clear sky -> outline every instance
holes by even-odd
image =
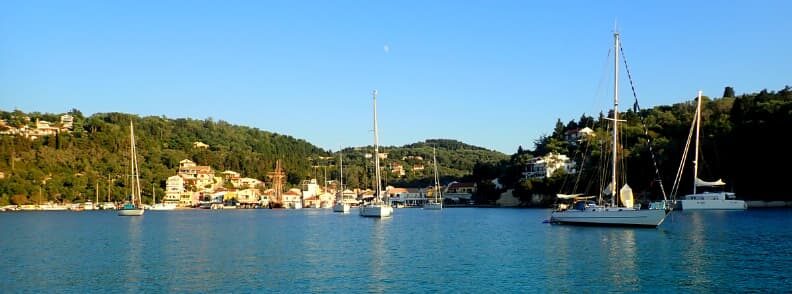
[[[608,110],[612,88],[612,71],[609,57],[614,23],[618,23],[642,107],[675,103],[694,97],[697,90],[718,98],[727,84],[734,87],[737,94],[779,89],[792,84],[792,1],[547,1],[294,1],[0,1],[0,109],[61,113],[75,107],[87,115],[99,112],[119,112],[221,120],[302,138],[325,149],[372,144],[371,89],[379,89],[380,144],[401,145],[433,138],[450,138],[511,154],[521,145],[531,149],[536,138],[551,131],[558,117],[564,122]],[[630,106],[632,99],[624,76],[620,90]]]

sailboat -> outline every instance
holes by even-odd
[[[152,184],[153,205],[150,208],[150,210],[174,210],[176,207],[176,205],[172,203],[163,203],[165,202],[160,203],[156,203],[156,192],[154,184]]]
[[[423,209],[428,210],[442,210],[443,207],[441,191],[439,181],[438,171],[437,164],[436,155],[436,151],[433,147],[434,177],[434,187],[433,196],[434,194],[433,200],[424,204]]]
[[[141,201],[140,186],[136,152],[133,124],[130,120],[130,146],[131,162],[130,160],[132,183],[132,192],[129,201],[124,204],[118,211],[118,216],[141,216],[144,212]]]
[[[372,93],[373,99],[373,114],[374,136],[374,148],[375,172],[376,188],[374,197],[370,202],[360,206],[359,211],[360,216],[367,217],[391,217],[394,209],[385,201],[383,201],[382,196],[381,178],[378,145],[377,109],[376,104],[377,91],[375,89]]]
[[[344,196],[343,172],[343,155],[341,151],[339,151],[340,181],[340,186],[339,191],[336,198],[336,202],[333,207],[333,212],[349,213],[350,209],[350,205],[344,202],[343,196]]]
[[[722,189],[725,184],[721,179],[711,182],[704,181],[698,178],[698,172],[699,142],[700,134],[701,114],[702,92],[698,91],[697,106],[694,121],[696,134],[695,143],[694,173],[693,193],[685,196],[684,199],[678,200],[676,204],[676,209],[689,210],[743,210],[747,209],[747,205],[745,201],[741,200],[737,200],[734,193],[722,191]],[[697,193],[698,186],[706,190],[702,193]],[[680,175],[684,165],[685,154],[683,157],[683,164],[680,168]],[[687,152],[690,141],[688,141],[685,150]]]
[[[606,189],[606,193],[611,195],[611,205],[602,205],[601,196],[599,204],[591,200],[594,196],[584,196],[580,194],[569,195],[559,194],[559,199],[574,199],[575,202],[572,207],[560,206],[551,213],[550,223],[563,224],[617,226],[633,226],[656,227],[663,222],[668,212],[665,206],[665,201],[651,205],[649,209],[642,210],[634,206],[632,190],[626,182],[622,188],[618,189],[618,183],[617,171],[619,151],[618,140],[618,125],[619,119],[618,102],[618,78],[620,39],[619,32],[614,32],[614,95],[613,118],[608,120],[613,121],[612,160],[611,182]],[[617,198],[621,200],[621,204],[616,202]]]

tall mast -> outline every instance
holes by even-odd
[[[438,202],[438,197],[440,197],[440,191],[439,180],[437,164],[436,157],[436,149],[437,148],[433,147],[433,159],[434,167],[435,187],[436,191],[435,192],[435,202]]]
[[[136,155],[136,151],[133,124],[131,120],[130,122],[131,149],[132,153],[132,173],[133,181],[132,190],[133,188],[132,202],[135,206],[139,206],[141,204],[140,193],[141,190],[140,185],[138,171],[138,165]]]
[[[618,137],[618,97],[619,63],[618,65],[619,57],[619,33],[617,30],[614,34],[614,97],[613,120],[613,148],[612,155],[613,159],[612,166],[612,201],[611,205],[616,207],[616,199],[618,195],[617,173]]]
[[[693,194],[696,194],[697,187],[696,186],[696,181],[698,178],[698,163],[699,143],[700,127],[701,113],[701,109],[702,91],[698,91],[697,103],[696,116],[696,141],[695,146],[694,169]]]
[[[340,170],[340,188],[342,201],[343,199],[343,193],[344,189],[343,184],[343,154],[341,149],[339,152]]]
[[[374,129],[374,147],[375,167],[376,189],[376,199],[380,202],[381,192],[380,167],[378,147],[378,135],[377,112],[377,106],[376,102],[377,94],[377,90],[373,90],[372,94],[373,98],[373,111],[374,123],[373,121]]]

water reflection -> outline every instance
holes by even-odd
[[[124,269],[121,272],[125,273],[123,286],[127,292],[141,292],[143,270],[142,267],[142,249],[143,245],[141,239],[143,232],[143,217],[123,217],[126,222],[125,231],[123,236],[126,236],[126,246],[121,246],[127,248],[122,254],[125,254],[122,260],[123,264],[118,266]]]
[[[709,265],[707,259],[708,254],[707,251],[708,246],[706,236],[707,226],[703,216],[710,215],[710,220],[713,213],[705,212],[684,213],[688,218],[687,220],[690,225],[687,233],[687,237],[680,240],[689,244],[684,247],[682,255],[688,264],[683,270],[688,272],[686,279],[691,285],[703,285],[709,282],[705,273]]]
[[[609,284],[616,286],[616,289],[629,289],[638,283],[638,275],[636,267],[637,254],[635,237],[636,229],[629,228],[623,229],[615,229],[608,229],[600,245],[604,249],[600,252],[608,252],[606,262],[608,269],[610,279]]]
[[[385,284],[387,278],[388,272],[386,268],[387,263],[386,258],[388,258],[387,253],[387,242],[388,226],[391,219],[389,218],[382,219],[373,219],[371,231],[371,251],[370,260],[371,276],[370,283],[368,288],[370,292],[381,293],[385,292],[387,288]]]

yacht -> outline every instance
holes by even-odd
[[[371,201],[360,206],[359,211],[360,216],[367,217],[392,217],[393,209],[388,203],[387,199],[382,199],[384,193],[382,193],[382,186],[380,169],[378,139],[377,116],[376,98],[377,96],[377,92],[375,89],[372,94],[373,98],[374,146],[375,171],[376,189],[374,197]]]

